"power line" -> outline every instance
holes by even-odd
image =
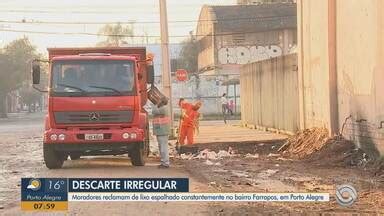
[[[159,35],[138,35],[118,34],[107,34],[99,33],[79,32],[56,32],[40,31],[20,30],[4,29],[0,29],[0,32],[7,32],[26,33],[37,34],[58,35],[82,35],[95,36],[118,37],[139,38],[158,38],[161,36]],[[204,37],[206,36],[209,37],[227,36],[243,34],[260,33],[260,31],[250,31],[248,32],[242,32],[224,33],[205,35],[199,35],[195,34],[193,35],[192,36]],[[169,37],[178,38],[191,37],[191,36],[191,35],[170,35]]]
[[[49,24],[72,25],[93,25],[114,24],[118,24],[116,23],[125,24],[158,24],[161,22],[157,21],[134,21],[136,20],[128,21],[105,22],[79,22],[57,21],[40,21],[36,20],[30,21],[24,19],[22,20],[0,20],[0,23],[19,24]],[[297,16],[295,15],[287,15],[285,16],[275,16],[253,17],[247,17],[232,19],[218,19],[212,20],[212,19],[190,20],[172,20],[167,22],[169,23],[192,23],[205,22],[238,21],[242,20],[249,21],[260,21],[271,20],[287,18],[294,18]]]
[[[65,11],[74,12],[89,12],[87,11],[96,12],[104,12],[105,10],[109,10],[126,11],[130,9],[144,8],[157,8],[160,6],[156,0],[155,3],[146,3],[142,4],[138,3],[124,4],[112,4],[110,3],[106,5],[100,4],[93,4],[90,8],[90,4],[82,4],[80,3],[75,6],[73,4],[65,5],[57,5],[56,3],[52,6],[45,4],[41,7],[36,7],[36,4],[28,5],[20,5],[16,6],[8,5],[3,5],[0,3],[1,8],[0,11],[23,12],[34,12],[38,11],[59,12]],[[194,6],[200,8],[207,4],[201,3],[195,2],[197,3],[186,3],[181,1],[181,4],[170,4],[167,8],[190,8]],[[216,4],[208,4],[210,6],[234,6],[237,4],[223,3]]]
[[[136,13],[138,10],[143,11],[156,11],[158,10],[153,10],[153,8],[144,8],[132,7],[128,7],[127,6],[128,10],[76,10],[68,11],[70,10],[25,10],[17,9],[11,10],[13,9],[8,10],[0,9],[0,12],[5,13],[20,13],[39,14],[53,14],[51,13],[58,14],[125,14],[129,13],[129,9],[134,9]],[[187,10],[191,9],[190,8],[190,7],[185,7],[181,9]]]

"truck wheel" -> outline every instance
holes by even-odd
[[[48,144],[43,144],[43,154],[45,163],[47,168],[52,169],[57,169],[61,168],[65,159],[64,158],[62,153],[55,151],[52,145]]]
[[[71,160],[76,160],[80,159],[81,155],[81,153],[79,152],[73,152],[69,154]]]
[[[133,166],[144,166],[145,164],[146,155],[145,148],[141,148],[141,144],[139,143],[140,144],[135,144],[134,148],[130,151],[129,155],[131,159],[131,162]]]

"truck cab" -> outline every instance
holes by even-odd
[[[143,166],[149,151],[149,138],[148,115],[143,107],[147,101],[147,85],[153,81],[153,67],[146,57],[146,48],[54,48],[49,50],[49,77],[48,100],[48,113],[45,119],[45,126],[43,144],[44,161],[47,167],[51,169],[61,168],[68,156],[73,160],[90,155],[119,155],[128,153],[134,166]],[[40,68],[35,62],[33,69],[33,84],[39,84]]]

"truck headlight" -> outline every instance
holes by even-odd
[[[129,139],[130,135],[129,133],[123,133],[122,136],[123,139]]]
[[[58,138],[60,141],[64,141],[66,136],[64,135],[66,134],[60,134],[58,137]]]
[[[56,141],[58,137],[56,134],[52,134],[50,137],[50,138],[52,141]]]

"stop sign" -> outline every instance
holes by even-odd
[[[178,69],[176,72],[176,77],[178,81],[186,81],[188,78],[188,72],[184,69]]]

